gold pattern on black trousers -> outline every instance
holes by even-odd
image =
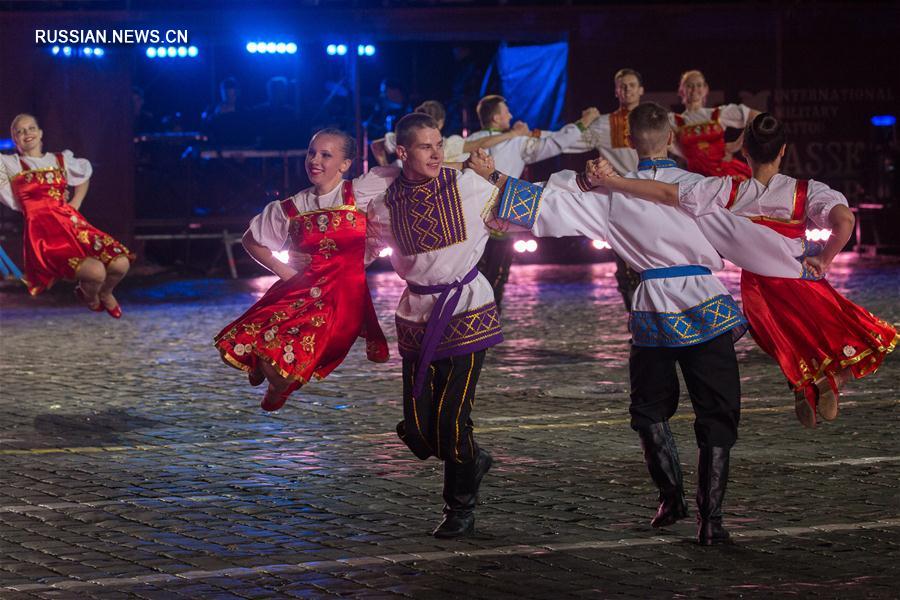
[[[412,398],[412,390],[417,364],[414,359],[403,359],[403,384],[404,418],[397,426],[398,435],[417,457],[423,460],[431,456],[459,463],[468,463],[477,455],[478,447],[474,439],[471,415],[478,378],[482,367],[486,351],[435,360],[430,364],[421,398]]]

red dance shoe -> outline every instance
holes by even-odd
[[[816,428],[817,423],[816,414],[816,410],[808,397],[804,388],[795,392],[795,413],[798,420],[805,428]],[[813,384],[811,392],[817,396],[815,387]],[[816,397],[813,401],[814,403],[817,399]]]
[[[111,308],[105,307],[106,312],[113,318],[118,319],[122,318],[122,312],[121,307],[118,303],[115,307]]]
[[[99,300],[96,306],[91,306],[87,301],[86,295],[80,285],[76,285],[74,292],[77,298],[84,304],[92,311],[97,312],[103,312],[104,308],[102,304]]]
[[[268,411],[276,411],[283,407],[290,393],[289,389],[279,393],[280,392],[275,391],[270,384],[261,403],[261,409]]]
[[[815,385],[817,389],[817,410],[819,415],[824,419],[831,422],[837,418],[839,411],[839,388],[844,382],[841,372],[831,375],[827,375],[815,381]]]
[[[367,359],[372,362],[379,363],[383,363],[389,361],[389,350],[386,342],[383,338],[379,340],[366,340],[366,349]]]
[[[261,385],[266,379],[264,373],[260,369],[256,369],[248,372],[248,380],[251,386],[255,387]]]

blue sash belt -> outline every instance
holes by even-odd
[[[710,275],[711,271],[709,268],[697,265],[682,265],[669,267],[650,269],[644,271],[640,273],[641,282],[653,279],[659,279],[700,275]]]

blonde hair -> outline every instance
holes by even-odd
[[[704,75],[701,71],[696,69],[693,69],[683,72],[680,78],[679,85],[679,90],[683,87],[686,80],[690,77],[694,75],[699,75],[703,80],[706,84],[706,79]]]
[[[429,100],[424,102],[415,108],[415,112],[426,114],[432,117],[436,121],[440,122],[445,121],[446,113],[444,106],[439,101]]]
[[[14,138],[15,134],[15,128],[17,123],[22,120],[26,118],[30,118],[34,120],[36,125],[40,128],[40,126],[35,116],[31,114],[27,113],[21,113],[16,115],[12,121],[10,127],[10,132]]]

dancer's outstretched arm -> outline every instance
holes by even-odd
[[[505,132],[495,135],[484,136],[473,140],[466,138],[464,142],[463,149],[463,153],[471,153],[478,149],[488,149],[514,137],[526,136],[530,134],[530,130],[525,122],[517,121],[512,128]]]
[[[372,154],[376,162],[380,166],[388,166],[387,152],[385,142],[385,138],[380,138],[371,142],[371,146]]]
[[[571,146],[579,144],[583,137],[583,133],[600,115],[599,110],[593,106],[583,110],[581,117],[577,122],[566,125],[558,131],[552,132],[545,132],[539,137],[530,137],[523,142],[522,149],[522,157],[526,164],[531,164],[560,155]]]
[[[671,206],[678,206],[679,194],[679,185],[650,180],[638,179],[621,177],[616,173],[605,159],[597,159],[593,161],[589,161],[586,174],[588,181],[592,187],[603,186],[612,192],[616,192]]]

